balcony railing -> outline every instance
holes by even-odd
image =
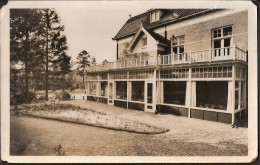
[[[89,67],[87,72],[93,72],[110,70],[119,69],[139,67],[149,66],[162,65],[166,65],[187,64],[203,62],[221,61],[224,60],[238,60],[245,61],[245,63],[247,59],[247,55],[246,51],[236,47],[224,47],[226,48],[221,48],[205,50],[197,51],[192,51],[184,53],[164,55],[159,55],[156,57],[152,56],[146,57],[133,58],[131,59],[119,60],[114,62],[110,62],[106,64],[103,64]]]

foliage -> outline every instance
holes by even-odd
[[[41,11],[45,17],[44,18],[44,24],[43,28],[46,33],[43,33],[43,35],[46,39],[46,46],[45,50],[46,62],[46,81],[45,79],[46,87],[46,99],[48,99],[48,94],[47,90],[49,85],[48,83],[49,75],[51,80],[52,80],[50,85],[55,85],[56,87],[64,89],[63,83],[65,80],[65,75],[70,72],[71,66],[70,62],[71,58],[66,53],[68,48],[67,43],[67,39],[65,35],[63,34],[64,30],[64,26],[60,24],[60,18],[58,14],[55,9],[44,9],[46,10],[41,10]],[[56,84],[51,84],[54,83]]]
[[[90,55],[86,50],[82,50],[78,55],[77,58],[77,62],[78,66],[77,67],[78,73],[81,77],[82,75],[83,80],[83,84],[85,82],[84,77],[85,77],[85,73],[88,66],[90,66],[93,61],[93,59],[91,59]]]
[[[46,98],[48,98],[48,88],[53,85],[58,89],[66,87],[64,83],[66,80],[66,76],[71,70],[71,62],[70,64],[71,57],[67,55],[67,49],[68,49],[66,36],[63,34],[65,26],[61,25],[59,16],[55,9],[10,9],[10,45],[11,81],[11,94],[18,95],[23,94],[29,103],[29,88],[32,87],[36,91],[43,88],[45,85],[46,93]]]
[[[109,61],[105,59],[101,64],[103,65],[107,65],[109,62]]]
[[[10,103],[12,105],[16,105],[26,103],[31,102],[36,99],[36,97],[35,93],[29,92],[27,95],[29,96],[26,98],[23,96],[26,95],[22,93],[20,94],[15,94],[15,92],[12,96],[11,94]]]
[[[81,107],[70,104],[58,103],[50,103],[52,104],[47,103],[43,103],[41,104],[34,104],[36,105],[25,104],[21,105],[20,109],[21,108],[23,110],[32,110],[36,111],[41,110],[63,110],[74,109],[78,109]]]
[[[72,97],[71,96],[68,92],[64,91],[60,91],[62,92],[55,92],[55,96],[60,100],[68,100]]]
[[[57,156],[65,156],[65,151],[63,149],[61,144],[60,144],[52,149],[54,150],[54,151]]]
[[[23,91],[24,97],[26,98],[26,102],[29,102],[29,81],[33,79],[33,75],[40,72],[43,54],[43,43],[40,37],[41,32],[41,28],[38,27],[41,23],[41,18],[42,16],[39,9],[11,9],[10,12],[10,62],[12,70],[11,71],[11,77],[18,78],[18,77],[23,80],[18,83],[25,83],[21,86],[14,84],[15,82],[11,83],[12,87],[12,91],[15,96],[18,91]]]

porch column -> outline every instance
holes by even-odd
[[[236,73],[235,66],[233,63],[232,70],[232,78],[233,84],[232,82],[233,86],[232,84],[233,91],[232,94],[233,92],[232,103],[232,105],[231,103],[232,107],[231,109],[232,111],[232,124],[231,122],[232,126],[235,122],[235,85]]]
[[[191,81],[191,73],[192,69],[190,67],[189,69],[188,78],[186,92],[186,105],[188,108],[188,118],[192,117],[191,116],[191,102],[192,98],[190,97],[192,97],[191,92],[192,94]]]
[[[87,94],[86,99],[87,101],[87,96],[90,95],[90,83],[91,82],[87,81],[87,91],[86,96]]]
[[[163,103],[164,101],[164,90],[163,81],[160,81],[160,97],[161,95],[160,99],[160,103]]]
[[[153,99],[152,97],[153,105],[153,109],[155,113],[157,100],[156,93],[156,71],[154,68],[154,72],[153,85],[153,90],[152,88],[153,92],[152,90],[153,94],[152,92]]]
[[[128,107],[128,102],[131,101],[132,89],[132,82],[131,81],[127,81],[127,109]]]

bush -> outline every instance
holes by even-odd
[[[75,90],[75,87],[73,85],[68,88],[71,92]]]
[[[68,100],[72,97],[71,96],[68,92],[64,91],[60,91],[62,92],[56,92],[55,94],[57,99],[58,98],[60,100]]]
[[[83,83],[80,84],[80,89],[83,90],[85,89],[85,84]]]
[[[28,95],[28,100],[26,100],[26,94],[15,94],[11,96],[10,100],[10,104],[12,105],[16,105],[26,103],[30,103],[36,99],[36,97],[35,93],[31,92],[29,92]]]

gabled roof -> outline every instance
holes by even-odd
[[[142,33],[142,32],[149,36],[151,36],[154,40],[160,42],[158,43],[166,44],[166,45],[170,42],[168,41],[163,37],[158,34],[154,33],[154,32],[143,27],[143,23],[141,21],[141,26],[140,26],[138,31],[135,34],[128,47],[128,49],[131,49],[139,39],[139,37]]]
[[[116,40],[129,36],[134,34],[139,30],[141,22],[143,21],[143,27],[144,27],[149,30],[149,29],[153,29],[168,24],[173,23],[187,19],[207,13],[217,11],[221,9],[151,9],[153,10],[149,10],[146,12],[136,16],[129,19],[128,20],[123,26],[113,39]],[[160,10],[164,13],[158,21],[150,22],[150,13],[155,11],[156,10]]]

